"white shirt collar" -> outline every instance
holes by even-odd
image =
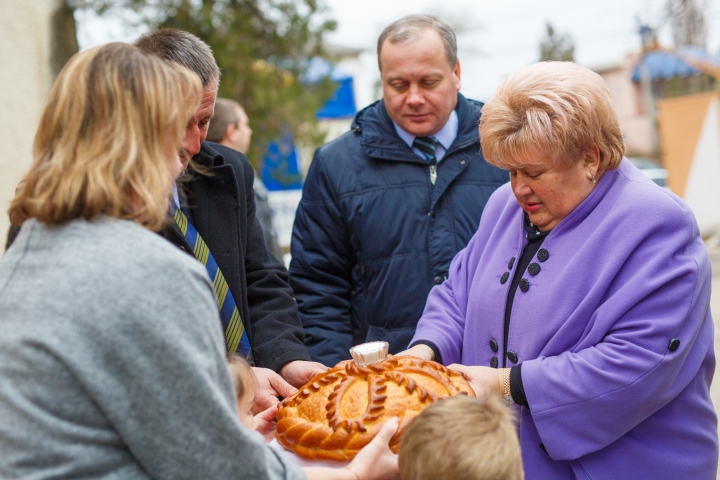
[[[441,130],[431,136],[437,139],[447,152],[456,138],[458,133],[458,119],[457,112],[453,109],[446,123]],[[393,121],[396,133],[411,149],[416,136],[406,131]]]
[[[180,203],[179,199],[179,195],[178,190],[177,183],[173,183],[173,190],[172,195],[173,193],[173,198],[175,205],[176,208],[179,208]]]

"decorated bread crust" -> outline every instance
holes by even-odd
[[[397,453],[400,434],[407,424],[425,408],[439,399],[459,394],[475,394],[461,374],[451,371],[438,363],[409,356],[396,357],[391,355],[381,362],[363,367],[352,361],[341,362],[333,368],[316,376],[296,393],[282,402],[277,415],[278,420],[276,438],[284,447],[307,459],[345,461],[350,460],[374,437],[386,420],[398,415],[400,422],[400,427],[390,443],[391,450]]]

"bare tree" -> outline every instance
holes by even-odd
[[[574,43],[571,37],[567,34],[558,34],[549,22],[546,25],[546,37],[541,41],[540,48],[540,61],[574,61]]]
[[[447,23],[456,34],[458,49],[462,53],[462,58],[481,56],[488,54],[478,44],[477,34],[481,33],[484,29],[483,25],[478,21],[476,17],[469,16],[464,12],[456,9],[448,8],[447,5],[437,4],[426,12],[433,15]]]
[[[666,7],[667,15],[671,22],[673,38],[674,43],[676,47],[683,46],[695,46],[706,48],[707,38],[707,29],[706,14],[707,0],[668,0]]]

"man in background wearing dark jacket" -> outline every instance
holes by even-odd
[[[245,111],[239,103],[233,100],[224,98],[217,98],[215,105],[215,110],[210,122],[206,139],[211,142],[217,143],[233,149],[247,156],[252,134],[252,130],[249,125],[249,119]],[[268,200],[268,190],[255,172],[253,187],[255,198],[256,216],[262,228],[266,245],[270,253],[279,261],[283,262],[283,252],[279,245],[273,228],[272,215]]]
[[[482,104],[459,95],[461,84],[455,34],[447,24],[430,15],[410,15],[385,28],[378,41],[378,57],[384,98],[358,113],[349,132],[317,150],[304,185],[303,197],[296,215],[291,249],[290,282],[296,295],[306,343],[313,359],[330,366],[349,357],[348,348],[365,341],[386,340],[392,353],[407,349],[431,288],[446,280],[451,259],[465,246],[478,227],[483,208],[493,191],[508,180],[507,173],[487,164],[481,154],[477,126]]]

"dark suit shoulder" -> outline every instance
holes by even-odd
[[[253,170],[247,157],[241,153],[218,143],[208,142],[203,142],[200,148],[200,152],[192,158],[197,162],[207,167],[218,167],[224,165],[229,165],[233,167],[239,176],[253,175]]]
[[[215,142],[206,141],[201,144],[201,150],[199,155],[205,154],[211,157],[218,155],[222,155],[228,158],[246,158],[245,155],[238,151]]]

